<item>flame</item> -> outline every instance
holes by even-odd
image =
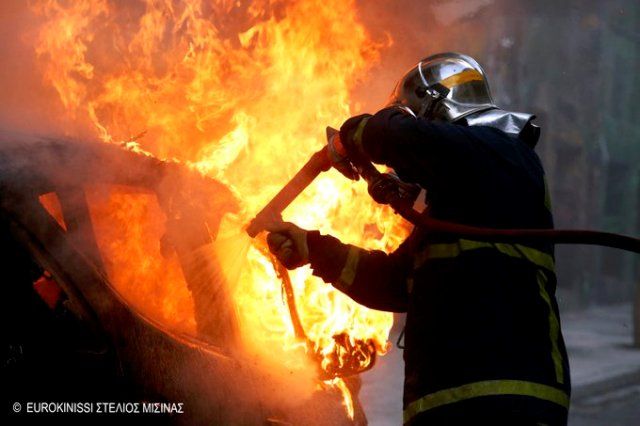
[[[297,372],[313,368],[305,359],[305,349],[296,338],[281,293],[281,283],[259,240],[234,258],[233,250],[223,242],[237,239],[242,227],[324,143],[324,127],[338,126],[358,108],[350,101],[350,92],[376,61],[383,45],[372,40],[357,15],[355,0],[266,0],[250,1],[148,0],[136,2],[43,0],[33,3],[32,11],[42,18],[35,47],[45,82],[56,90],[66,114],[79,122],[90,123],[103,141],[133,141],[138,134],[138,148],[159,157],[178,160],[227,185],[243,203],[240,215],[226,218],[217,240],[224,270],[232,262],[243,264],[236,276],[229,279],[247,349]],[[193,307],[178,265],[163,260],[158,247],[148,243],[161,237],[162,229],[145,225],[154,213],[148,198],[115,192],[106,197],[90,199],[98,237],[114,285],[143,311],[171,325],[194,331]],[[393,315],[364,308],[312,275],[308,266],[290,273],[300,319],[325,372],[353,356],[366,366],[373,352],[384,355]],[[392,251],[408,233],[405,224],[389,210],[373,204],[363,183],[354,184],[332,171],[323,174],[286,210],[283,218],[307,229],[317,229],[364,248]],[[327,381],[342,390],[351,416],[354,412],[345,383],[338,379]],[[112,228],[125,229],[117,236]]]

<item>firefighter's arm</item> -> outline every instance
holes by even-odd
[[[396,252],[389,254],[379,251],[370,251],[340,242],[337,238],[321,234],[317,231],[306,231],[291,223],[274,223],[267,228],[270,232],[267,238],[269,249],[286,268],[294,269],[309,263],[314,274],[349,296],[357,302],[370,308],[387,311],[406,312],[407,297],[406,282],[411,265],[411,259],[402,251],[402,246]]]
[[[448,123],[430,121],[415,117],[399,107],[391,107],[382,110],[374,115],[363,115],[351,118],[344,123],[340,131],[340,137],[350,153],[362,156],[376,163],[384,164],[402,173],[404,178],[411,176],[413,182],[425,184],[425,178],[443,178],[458,173],[467,165],[473,163],[475,147],[471,140],[465,127]]]
[[[312,231],[307,234],[307,239],[309,254],[309,261],[314,274],[318,276],[359,303],[373,309],[396,312],[406,312],[407,306],[407,291],[406,282],[411,265],[410,259],[399,250],[390,254],[376,250],[366,250],[352,245],[344,244],[332,236],[322,235],[316,231]]]

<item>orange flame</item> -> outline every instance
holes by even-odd
[[[131,140],[131,136],[146,131],[139,147],[157,156],[182,161],[229,186],[242,201],[242,214],[225,219],[218,244],[238,237],[242,226],[269,200],[322,144],[325,125],[338,125],[352,113],[350,90],[368,71],[383,46],[372,41],[357,16],[355,0],[260,0],[256,1],[146,0],[141,2],[73,1],[44,0],[34,3],[33,10],[43,18],[35,48],[42,67],[44,80],[55,88],[66,112],[80,121],[90,122],[104,141]],[[167,265],[157,247],[149,244],[149,236],[160,237],[162,229],[143,230],[149,214],[149,200],[115,194],[106,202],[93,198],[97,232],[115,286],[143,311],[174,326],[193,331],[193,308],[177,265]],[[308,229],[316,229],[369,249],[394,250],[406,235],[406,226],[389,210],[375,205],[367,195],[364,183],[353,184],[333,170],[319,177],[285,213],[284,218]],[[243,266],[231,282],[244,340],[252,351],[296,371],[309,370],[302,345],[296,341],[281,294],[280,282],[270,262],[254,244],[240,259]],[[348,346],[362,351],[357,342],[369,342],[379,354],[385,353],[393,315],[364,308],[312,275],[307,266],[291,273],[301,322],[327,369],[338,350],[334,336],[347,336]],[[223,247],[223,267],[237,261],[229,247]],[[112,224],[126,230],[116,238],[105,229]],[[348,394],[344,382],[334,380],[333,384]],[[353,411],[349,398],[344,403]]]

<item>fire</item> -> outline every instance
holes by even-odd
[[[241,263],[234,277],[229,277],[247,350],[295,371],[312,369],[306,360],[304,346],[296,339],[281,292],[281,283],[270,260],[264,255],[264,241],[257,240],[246,250],[234,254],[227,242],[239,239],[244,226],[324,142],[324,127],[337,126],[359,108],[350,102],[350,90],[366,74],[384,46],[372,41],[357,15],[355,0],[265,0],[251,1],[147,0],[138,2],[45,0],[34,3],[33,10],[41,19],[35,49],[42,67],[44,81],[56,89],[66,114],[83,123],[90,123],[103,141],[130,141],[134,135],[146,132],[137,142],[142,149],[159,157],[179,160],[226,184],[242,202],[242,213],[225,219],[216,244],[226,272],[230,263]],[[193,307],[177,265],[164,261],[157,247],[149,244],[149,236],[160,237],[163,229],[143,229],[151,208],[148,199],[116,194],[91,199],[101,249],[106,253],[111,278],[117,289],[142,311],[175,327],[193,331]],[[393,316],[362,307],[318,279],[305,267],[290,273],[301,322],[326,372],[350,355],[340,351],[360,352],[362,364],[371,363],[370,352],[385,353]],[[319,177],[285,213],[284,219],[308,229],[316,229],[362,247],[392,251],[407,234],[406,226],[389,210],[372,203],[362,182],[354,184],[332,170]],[[340,378],[328,381],[348,395],[345,404],[353,411],[346,387]],[[117,237],[105,230],[111,224],[127,230]]]

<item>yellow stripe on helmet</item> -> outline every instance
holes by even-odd
[[[474,81],[483,81],[484,79],[482,74],[476,70],[472,69],[467,69],[461,72],[450,76],[442,80],[440,83],[441,84],[449,89],[451,89],[460,85],[468,83]]]

